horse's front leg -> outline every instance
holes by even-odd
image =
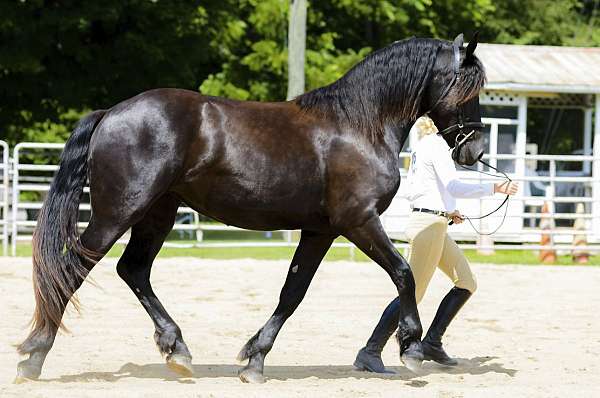
[[[317,234],[302,230],[301,238],[289,268],[285,283],[281,291],[278,305],[273,314],[262,328],[247,342],[238,355],[238,360],[242,361],[248,359],[248,364],[240,372],[239,377],[243,382],[262,383],[266,380],[263,375],[265,357],[272,347],[276,337],[284,323],[293,313],[301,302],[320,263],[334,240],[336,236]]]
[[[421,344],[422,328],[417,308],[415,296],[415,282],[408,263],[398,252],[385,232],[378,216],[374,215],[361,226],[349,230],[344,235],[368,256],[382,267],[390,276],[398,291],[400,302],[400,307],[397,337],[400,347],[400,356],[402,361],[410,370],[415,371],[420,368],[423,357]]]

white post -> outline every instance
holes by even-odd
[[[290,14],[288,30],[288,84],[287,99],[290,100],[304,92],[305,86],[305,70],[304,72],[305,60],[306,30],[307,0],[290,0]]]
[[[583,151],[583,155],[587,156],[592,155],[592,120],[593,108],[584,108],[584,130]],[[585,161],[583,163],[583,171],[586,175],[590,173],[591,169],[591,162]]]
[[[17,242],[18,228],[17,224],[18,220],[17,216],[18,214],[19,190],[19,151],[21,145],[17,144],[14,149],[13,156],[13,175],[12,182],[13,180],[12,189],[12,231],[11,238],[12,252],[12,256],[16,256],[17,246]]]
[[[491,235],[481,235],[477,234],[476,242],[478,254],[485,255],[491,255],[495,254],[494,247],[494,241]],[[485,231],[488,227],[488,218],[480,218],[478,227],[480,231]],[[496,168],[497,158],[496,149],[494,147],[494,154],[490,155],[490,163]],[[484,203],[483,198],[479,198],[479,214],[484,214]],[[497,139],[497,124],[493,123],[491,129],[492,133],[495,127],[496,135],[495,139]],[[478,173],[479,182],[481,185],[483,178],[483,174]],[[482,164],[478,163],[478,169],[480,172],[482,168]],[[490,145],[492,142],[492,138],[493,134],[490,135]]]
[[[495,120],[490,126],[490,133],[489,142],[490,146],[489,150],[490,160],[490,164],[495,167],[497,167],[497,155],[498,133],[498,124]]]
[[[526,175],[525,168],[526,147],[527,139],[527,111],[528,97],[523,95],[520,99],[518,106],[518,117],[517,134],[515,148],[515,154],[519,157],[515,162],[515,175],[517,179],[522,179]],[[523,215],[525,208],[524,201],[520,199],[518,206],[519,206],[518,211]],[[523,218],[521,218],[521,223],[523,223]]]
[[[593,165],[593,171],[592,176],[594,180],[593,185],[593,200],[592,215],[593,213],[592,223],[594,226],[594,233],[598,236],[600,236],[600,94],[596,94],[595,101],[595,109],[593,154],[594,158]]]
[[[516,161],[515,168],[515,173],[518,178],[525,176],[525,163],[524,158],[526,155],[526,144],[527,140],[526,136],[527,116],[527,97],[524,96],[520,99],[518,107],[518,118],[517,133],[515,145],[515,154],[519,157]]]
[[[203,241],[203,231],[200,224],[199,218],[199,214],[195,211],[193,214],[193,221],[195,226],[196,238],[197,242],[200,243]]]
[[[2,210],[2,241],[2,248],[3,246],[2,255],[8,255],[8,240],[9,232],[8,234],[9,217],[9,185],[9,150],[8,146],[4,141],[0,141],[0,147],[2,150],[2,169],[3,175],[2,198],[3,207]]]

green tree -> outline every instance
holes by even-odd
[[[105,108],[148,89],[159,87],[180,87],[233,98],[269,101],[286,99],[288,0],[110,0],[85,2],[74,0],[7,0],[0,3],[0,138],[15,142],[25,140],[63,141],[77,118],[87,110]],[[600,44],[600,29],[596,25],[599,0],[309,0],[307,23],[306,85],[309,90],[333,82],[372,50],[413,35],[449,39],[463,31],[467,38],[477,29],[483,42],[591,46]]]
[[[568,43],[574,37],[576,26],[583,23],[582,16],[578,13],[581,3],[576,0],[563,0],[559,1],[551,0],[505,0],[501,2],[496,2],[491,17],[484,26],[482,37],[486,40],[499,43],[525,44],[563,45]]]
[[[13,141],[33,138],[23,129],[34,128],[51,132],[63,138],[71,126],[70,114],[88,109],[109,107],[115,103],[147,89],[169,86],[176,86],[195,90],[208,73],[220,65],[219,56],[215,54],[207,39],[220,30],[222,16],[228,14],[234,1],[157,1],[139,0],[71,1],[16,0],[0,2],[0,49],[0,137]],[[54,124],[66,125],[58,129]]]
[[[575,0],[443,0],[330,0],[309,2],[306,70],[307,90],[333,82],[372,50],[383,47],[396,40],[412,36],[435,37],[450,39],[463,31],[468,39],[474,31],[480,31],[481,41],[496,43],[571,45],[599,45],[600,29],[593,27],[596,0],[581,1]],[[201,85],[201,91],[208,94],[227,96],[240,99],[277,100],[284,99],[286,72],[286,45],[285,41],[288,6],[287,0],[240,1],[239,13],[232,16],[231,26],[235,28],[235,35],[228,35],[230,45],[236,49],[228,53],[219,71],[211,74]]]

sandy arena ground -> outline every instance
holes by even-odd
[[[154,267],[153,278],[155,291],[178,324],[194,357],[195,376],[180,379],[168,370],[153,343],[153,327],[142,307],[115,272],[115,260],[102,261],[92,274],[101,288],[86,284],[79,292],[85,310],[81,316],[72,313],[65,319],[73,334],[59,336],[47,359],[40,382],[12,385],[18,358],[13,346],[27,334],[24,328],[33,310],[29,259],[0,258],[0,397],[379,397],[600,397],[600,267],[543,267],[475,265],[480,288],[447,333],[447,350],[460,358],[460,367],[449,370],[427,362],[420,375],[413,375],[399,364],[397,344],[390,342],[384,352],[384,360],[397,371],[396,375],[384,376],[355,371],[351,366],[356,352],[365,341],[389,299],[394,296],[394,289],[386,274],[372,263],[326,263],[322,265],[302,305],[284,327],[266,363],[267,384],[243,385],[236,376],[240,365],[234,360],[240,348],[268,318],[275,306],[287,269],[286,261],[221,261],[185,258],[159,260]],[[451,285],[441,273],[437,273],[420,308],[423,325],[427,327],[439,302]]]

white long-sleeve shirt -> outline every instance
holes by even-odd
[[[450,149],[445,140],[437,134],[429,134],[420,139],[411,153],[411,162],[407,179],[401,183],[400,194],[411,202],[411,208],[425,208],[433,210],[441,210],[450,212],[456,210],[456,198],[478,198],[494,194],[494,185],[490,183],[478,184],[464,183],[460,181],[450,153]]]

